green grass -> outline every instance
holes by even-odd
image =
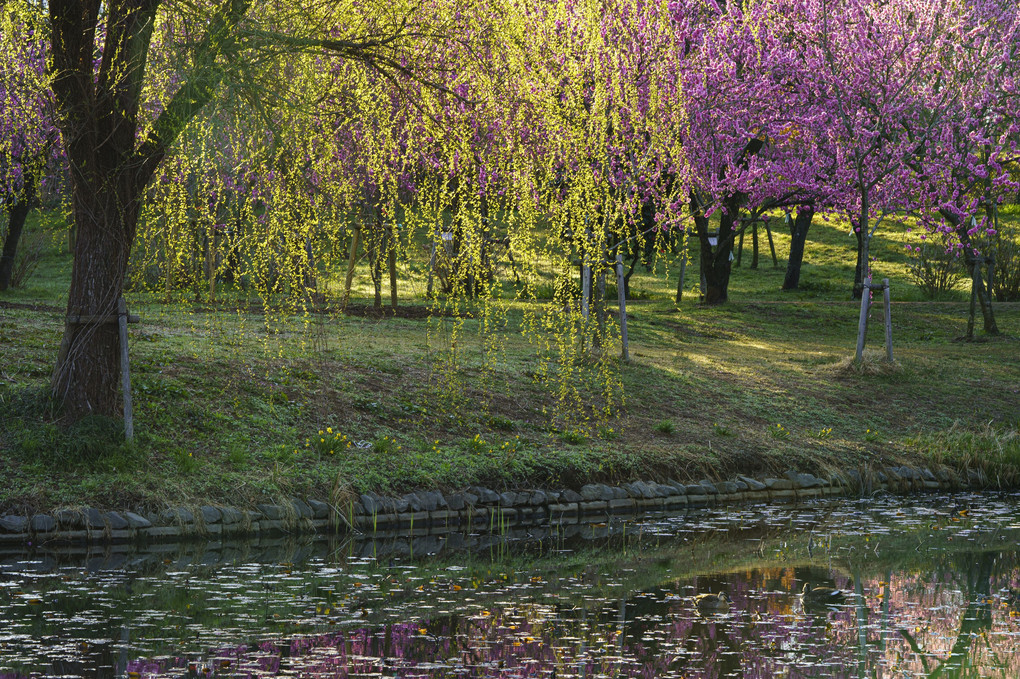
[[[903,242],[910,237],[902,227],[889,228],[875,240],[875,276],[891,279],[896,370],[846,370],[855,345],[859,305],[849,300],[855,244],[844,224],[818,221],[809,235],[800,291],[780,292],[789,236],[773,232],[781,267],[773,268],[764,236],[758,270],[750,270],[750,238],[745,239],[744,265],[734,270],[728,305],[704,308],[692,291],[698,265],[688,267],[688,288],[679,309],[673,304],[678,263],[661,259],[634,274],[628,307],[631,362],[614,368],[624,391],[615,416],[599,418],[588,404],[599,400],[583,387],[574,398],[587,417],[565,418],[557,409],[559,390],[539,369],[540,348],[517,331],[529,303],[507,301],[506,331],[495,347],[482,334],[481,307],[467,303],[468,317],[427,319],[422,279],[401,279],[401,305],[416,310],[405,318],[293,313],[245,308],[241,291],[222,290],[215,305],[181,291],[171,302],[154,293],[129,293],[129,306],[143,321],[130,329],[136,441],[122,443],[117,422],[94,417],[66,430],[45,393],[60,337],[70,265],[60,234],[27,285],[0,298],[0,512],[83,505],[144,508],[215,502],[244,505],[292,494],[327,498],[340,490],[399,492],[423,486],[451,489],[477,483],[495,487],[562,486],[637,478],[696,479],[742,473],[779,473],[791,467],[811,471],[904,461],[980,465],[996,470],[1005,481],[1020,463],[1016,445],[1020,414],[1020,303],[995,305],[1002,337],[963,342],[969,293],[960,288],[937,302],[926,301],[908,278]],[[358,270],[354,303],[371,305],[367,269]],[[881,349],[881,310],[874,310],[869,348]],[[584,364],[577,366],[577,383],[598,384]],[[53,229],[36,218],[30,229]]]

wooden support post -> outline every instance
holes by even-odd
[[[398,304],[396,266],[396,258],[397,236],[395,226],[391,225],[390,234],[391,235],[388,259],[391,305],[391,309],[396,309]]]
[[[128,318],[126,303],[122,296],[118,301],[118,320],[121,360],[122,388],[125,434],[126,440],[133,441],[133,421],[132,400],[129,367],[128,336],[127,328]]]
[[[207,227],[204,242],[205,269],[208,285],[210,302],[215,299],[215,266],[212,259],[214,243],[213,242],[214,235],[211,229]]]
[[[591,298],[591,267],[582,263],[581,270],[581,281],[582,287],[581,296],[581,310],[582,318],[586,321],[588,320]]]
[[[432,299],[434,292],[434,286],[435,270],[437,258],[437,242],[441,237],[441,228],[437,227],[431,246],[428,269],[426,297]]]
[[[865,280],[863,286],[859,321],[857,345],[855,359],[859,364],[862,360],[867,328],[868,315],[870,308],[870,296],[871,276],[869,275]]]
[[[889,285],[889,279],[885,278],[883,282],[884,312],[886,349],[887,355],[887,361],[893,363],[892,336],[891,307],[891,297]]]
[[[215,300],[216,295],[217,257],[217,230],[214,225],[211,230],[210,241],[210,252],[209,265],[210,269],[209,278],[209,290],[210,300]]]
[[[360,229],[356,228],[353,231],[350,247],[348,266],[345,283],[344,293],[341,304],[342,309],[346,307],[348,303],[351,291],[355,268],[357,251],[360,234]]]
[[[626,299],[622,257],[621,253],[617,251],[615,259],[615,266],[617,278],[619,309],[619,319],[621,332],[622,350],[622,358],[624,362],[629,361],[629,356],[626,309]]]

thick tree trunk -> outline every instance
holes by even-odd
[[[738,218],[739,204],[736,198],[730,198],[725,202],[720,221],[720,229],[716,237],[717,245],[713,248],[709,240],[709,220],[704,215],[695,197],[691,197],[691,209],[694,216],[695,228],[699,238],[701,271],[705,285],[704,303],[712,305],[725,303],[728,299],[728,284],[731,272],[730,255],[732,251],[734,231]]]
[[[105,184],[105,190],[90,192],[84,182],[76,182],[74,193],[74,219],[77,232],[67,308],[68,317],[51,384],[53,395],[63,404],[67,418],[75,420],[92,413],[113,416],[119,415],[119,341],[117,324],[100,320],[116,315],[118,300],[122,294],[130,251],[138,219],[139,203],[131,188],[133,177],[122,177],[118,187],[116,181]],[[74,322],[77,316],[88,317],[87,323]]]
[[[791,224],[791,239],[790,252],[784,281],[782,286],[782,290],[793,290],[798,289],[807,235],[814,215],[814,207],[809,205],[803,205],[798,208],[797,215]]]
[[[8,232],[3,244],[2,254],[0,254],[0,292],[7,290],[11,282],[18,245],[29,213],[35,197],[35,176],[33,171],[26,171],[24,177],[24,186],[21,192],[15,195],[8,208]]]

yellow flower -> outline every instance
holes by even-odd
[[[327,427],[326,432],[332,434],[332,429],[331,427]]]

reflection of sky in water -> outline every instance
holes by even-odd
[[[906,500],[848,501],[793,507],[747,507],[587,528],[587,540],[565,540],[554,531],[539,543],[459,536],[303,545],[288,543],[276,550],[256,543],[168,548],[165,553],[108,553],[75,558],[43,552],[0,559],[0,679],[20,678],[32,672],[97,677],[204,676],[595,677],[841,677],[1020,676],[1020,504],[1017,497],[974,495]],[[846,604],[832,607],[804,605],[795,594],[805,582],[842,588],[850,594]],[[693,606],[694,594],[723,590],[734,600],[729,613],[703,616]],[[457,551],[456,540],[473,545],[472,551]]]

